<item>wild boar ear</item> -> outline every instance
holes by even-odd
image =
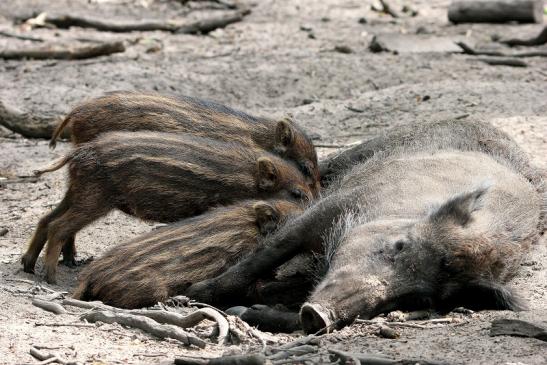
[[[289,118],[285,118],[277,123],[276,132],[276,140],[277,144],[285,148],[291,146],[294,142],[294,132],[293,128],[292,123]]]
[[[436,223],[443,222],[451,222],[463,226],[470,222],[471,218],[471,214],[481,208],[481,199],[486,193],[490,186],[484,186],[471,192],[460,194],[444,203],[430,215],[430,220]]]
[[[277,186],[278,182],[278,172],[276,167],[271,159],[267,157],[261,157],[257,160],[258,168],[258,185],[259,189],[269,191],[273,190]]]
[[[264,235],[271,233],[275,230],[279,219],[276,209],[271,205],[265,202],[256,202],[253,207],[256,215],[256,222],[258,227],[261,234]]]

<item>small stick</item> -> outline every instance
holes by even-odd
[[[0,35],[11,38],[14,38],[22,40],[27,40],[37,42],[44,42],[44,39],[28,36],[23,35],[19,34],[12,33],[5,31],[0,31]]]
[[[543,28],[543,29],[538,36],[532,38],[526,39],[516,39],[500,40],[499,42],[507,45],[511,47],[519,45],[524,46],[537,46],[542,45],[547,43],[547,26]]]
[[[525,67],[529,66],[523,61],[518,59],[508,58],[491,58],[479,57],[481,58],[477,58],[477,60],[493,66],[500,66],[521,67]]]
[[[32,300],[32,304],[35,306],[47,311],[57,314],[63,314],[67,313],[67,312],[64,307],[57,303],[47,301],[36,298]]]
[[[30,351],[30,355],[42,362],[39,364],[48,364],[54,362],[61,363],[59,364],[70,365],[75,363],[73,362],[69,362],[63,359],[58,355],[51,354],[47,354],[40,351],[34,347],[31,347]]]
[[[541,51],[526,52],[516,53],[505,53],[497,51],[484,51],[476,50],[472,47],[464,42],[455,42],[462,50],[464,54],[479,56],[489,56],[506,57],[510,58],[511,57],[519,58],[534,57],[547,57],[547,52]]]
[[[271,350],[280,350],[278,351],[294,348],[294,347],[309,344],[318,345],[319,343],[319,337],[315,335],[312,334],[305,337],[302,337],[278,347]]]
[[[6,50],[0,51],[0,59],[17,59],[34,59],[38,60],[51,59],[74,60],[85,59],[108,55],[125,51],[125,47],[122,42],[118,41],[113,42],[106,42],[81,46],[55,46]]]
[[[381,6],[382,4],[383,12],[385,12],[385,13],[390,15],[394,18],[399,18],[399,14],[394,10],[387,0],[380,0]]]
[[[266,364],[266,359],[264,355],[260,354],[249,354],[247,355],[233,355],[225,356],[214,358],[206,358],[190,357],[186,356],[184,357],[176,358],[174,362],[177,365],[231,365],[235,364],[242,365],[261,365]]]
[[[317,352],[318,347],[310,345],[302,345],[276,352],[275,354],[268,357],[268,359],[272,361],[277,360],[283,360],[288,358],[294,355],[304,355]]]
[[[88,302],[75,299],[71,298],[66,298],[61,302],[65,305],[77,307],[85,309],[101,309],[113,311],[119,311],[122,309],[120,309],[106,305],[99,301],[94,301]]]
[[[40,323],[35,323],[35,326],[39,326],[56,327],[95,327],[95,325],[88,323],[42,323],[38,322]]]
[[[118,313],[102,310],[104,311],[95,311],[84,314],[81,318],[86,320],[91,323],[100,322],[112,324],[113,323],[118,323],[121,325],[140,329],[157,337],[162,339],[167,338],[172,338],[177,340],[186,345],[193,345],[200,348],[204,348],[206,344],[204,341],[194,336],[187,333],[178,327],[171,325],[160,324],[152,319],[147,317],[124,313]]]

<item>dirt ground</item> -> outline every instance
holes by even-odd
[[[350,0],[244,1],[239,2],[253,11],[240,22],[203,36],[162,32],[111,33],[75,28],[68,30],[34,29],[31,35],[66,40],[78,37],[126,40],[129,45],[125,53],[79,61],[0,61],[0,100],[26,112],[60,117],[79,101],[113,90],[132,89],[209,98],[257,115],[294,116],[312,136],[322,157],[344,145],[372,137],[384,128],[416,121],[456,117],[489,120],[515,138],[539,167],[547,168],[547,63],[543,57],[526,58],[527,68],[488,65],[466,55],[442,53],[372,53],[367,48],[374,35],[389,33],[465,37],[479,48],[501,48],[490,37],[531,37],[540,32],[541,25],[449,24],[445,16],[449,0],[421,1],[393,1],[398,5],[410,5],[419,15],[394,18],[370,9],[373,1]],[[44,288],[71,293],[80,269],[59,268],[57,286],[42,283],[42,264],[39,259],[36,276],[21,272],[19,259],[39,218],[60,200],[65,189],[64,170],[46,175],[36,182],[2,184],[2,179],[28,175],[70,149],[68,143],[61,143],[53,153],[47,149],[47,141],[26,139],[0,127],[0,233],[0,268],[0,364],[37,363],[29,354],[31,344],[51,347],[67,359],[87,363],[169,363],[176,355],[211,356],[226,353],[245,353],[259,348],[255,340],[223,348],[210,342],[204,350],[183,347],[175,341],[161,341],[134,330],[115,325],[88,327],[54,327],[55,323],[81,323],[75,314],[54,315],[30,305],[33,295],[48,295]],[[528,300],[530,310],[518,313],[486,311],[465,316],[455,314],[461,321],[426,329],[401,327],[398,340],[376,337],[373,325],[357,324],[321,338],[321,346],[398,358],[424,358],[455,364],[547,364],[547,343],[536,339],[487,336],[493,318],[520,318],[547,322],[547,245],[544,237],[526,260],[512,285]],[[13,19],[23,15],[42,11],[86,14],[109,19],[156,18],[195,18],[222,10],[191,10],[180,1],[154,0],[20,0],[0,2],[0,29],[14,31]],[[153,226],[115,212],[81,232],[77,237],[78,258],[96,257],[112,245],[149,230]],[[33,43],[0,36],[0,49],[29,46]],[[286,342],[291,336],[263,334],[271,343]]]

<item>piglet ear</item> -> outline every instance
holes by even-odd
[[[481,207],[481,199],[486,193],[490,186],[485,186],[470,192],[461,194],[454,197],[444,203],[430,215],[430,220],[435,223],[450,222],[463,226],[470,222],[472,213],[480,209]]]
[[[271,233],[275,230],[279,219],[276,209],[270,204],[262,201],[255,203],[253,207],[256,215],[256,222],[258,227],[261,234],[264,235]]]
[[[278,172],[276,167],[271,159],[267,157],[261,157],[257,160],[258,178],[258,188],[262,190],[269,191],[274,190],[277,185],[278,181]]]
[[[276,129],[276,143],[282,147],[286,148],[290,146],[294,143],[294,132],[293,128],[292,123],[288,117],[278,122]]]

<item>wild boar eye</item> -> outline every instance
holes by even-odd
[[[291,197],[297,200],[308,201],[308,197],[302,190],[298,189],[294,189],[290,191]]]
[[[400,251],[404,248],[405,244],[405,242],[401,240],[397,240],[399,241],[395,242],[394,246],[396,251]]]
[[[306,162],[300,162],[299,164],[299,168],[303,175],[308,177],[311,176],[312,176],[312,170],[311,165],[309,161],[304,161]]]

